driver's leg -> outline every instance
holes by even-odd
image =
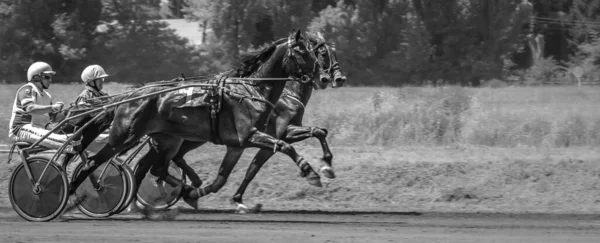
[[[41,139],[41,138],[50,131],[42,128],[36,127],[30,124],[28,124],[21,127],[18,131],[16,135],[13,139],[18,142],[25,142],[34,143]],[[65,143],[68,138],[68,135],[52,133],[47,137],[41,141],[39,145],[51,149],[57,149],[61,147]],[[73,149],[71,145],[70,145],[65,148],[65,152],[73,153]]]

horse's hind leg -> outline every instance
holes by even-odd
[[[233,201],[237,204],[237,210],[240,212],[244,212],[248,210],[246,206],[243,203],[243,195],[246,189],[249,184],[254,178],[260,169],[274,154],[273,150],[260,149],[250,164],[246,172],[245,177],[243,181],[236,192],[233,197]]]
[[[328,131],[324,128],[303,126],[288,125],[284,139],[288,143],[293,143],[304,140],[311,137],[316,137],[319,141],[321,145],[323,152],[323,158],[321,159],[322,165],[320,170],[326,177],[332,179],[336,177],[332,168],[332,162],[333,156],[326,140],[326,136],[328,135]]]
[[[156,158],[154,158],[154,162],[150,170],[151,174],[168,183],[173,186],[178,186],[182,184],[180,180],[170,175],[168,172],[169,160],[170,162],[178,151],[184,139],[166,134],[160,134],[152,134],[151,147],[152,150],[155,150]]]
[[[184,158],[185,154],[186,154],[190,151],[203,145],[206,142],[194,142],[185,140],[180,146],[179,150],[173,158],[173,162],[180,168],[181,168],[185,175],[191,180],[192,186],[197,188],[201,186],[203,182],[202,181],[194,170],[194,169],[189,166]]]
[[[279,151],[289,156],[297,165],[300,168],[302,177],[306,177],[309,183],[314,186],[321,187],[322,185],[319,176],[305,159],[297,153],[293,146],[286,142],[277,139],[269,135],[259,131],[255,130],[248,140],[247,147],[256,147],[274,151],[274,152]]]
[[[119,151],[118,148],[113,148],[110,144],[106,144],[98,153],[93,156],[89,158],[90,162],[89,166],[81,171],[78,175],[70,184],[69,195],[73,195],[78,187],[87,177],[101,165],[112,158],[115,154]]]
[[[208,194],[216,192],[222,188],[225,184],[232,170],[239,160],[244,151],[244,148],[227,146],[227,151],[223,160],[220,167],[218,176],[213,183],[203,188],[197,188],[194,190],[189,190],[183,193],[185,202],[196,208],[197,206],[195,200]]]
[[[147,153],[142,156],[138,162],[137,167],[135,171],[135,175],[136,185],[138,185],[138,187],[134,188],[134,192],[136,195],[139,188],[138,188],[141,184],[147,173],[155,162],[155,159],[159,157],[158,156],[157,150],[153,149],[154,148],[150,145],[148,150]]]

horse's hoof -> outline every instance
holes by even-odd
[[[140,209],[134,206],[133,207],[134,203],[133,203],[125,209],[123,213],[126,214],[133,214],[140,211]]]
[[[152,208],[150,207],[143,207],[145,208],[139,209],[139,213],[142,215],[142,219],[151,219],[152,213],[154,212]]]
[[[176,219],[175,218],[179,215],[180,211],[179,207],[175,207],[175,208],[169,210],[163,213],[162,217],[162,221],[163,220],[171,221]]]
[[[85,194],[80,196],[74,195],[70,196],[68,199],[67,205],[64,210],[63,213],[66,213],[71,211],[75,208],[80,204],[86,200],[87,196],[87,194]]]
[[[251,210],[252,213],[260,213],[262,209],[262,204],[259,203],[255,205]]]
[[[147,209],[140,203],[137,200],[130,203],[130,204],[124,212],[126,214],[141,214],[145,213],[142,211]]]
[[[332,168],[328,166],[325,166],[321,168],[320,171],[325,177],[331,179],[335,179],[335,174]]]
[[[198,210],[198,199],[184,198],[183,197],[184,202],[190,206],[194,209]]]
[[[245,214],[249,212],[249,209],[243,204],[238,204],[235,212],[238,214]]]
[[[253,207],[249,209],[243,204],[238,204],[237,208],[236,209],[236,213],[239,214],[256,213],[260,213],[262,209],[262,204],[258,203],[260,204],[257,204]]]
[[[308,183],[313,186],[318,187],[322,187],[322,185],[320,177],[316,172],[312,172],[307,178]]]

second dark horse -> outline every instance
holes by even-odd
[[[321,171],[325,177],[333,179],[335,175],[332,168],[332,161],[333,157],[326,140],[328,133],[326,129],[317,127],[303,126],[302,122],[306,107],[311,97],[313,89],[324,89],[330,84],[334,87],[342,87],[347,80],[343,74],[334,51],[320,33],[307,33],[306,36],[309,40],[317,57],[321,72],[319,78],[309,83],[287,82],[281,97],[275,105],[275,111],[268,122],[267,133],[288,143],[295,143],[313,137],[319,139],[323,152]],[[261,149],[255,156],[246,172],[244,179],[232,199],[237,206],[236,212],[246,213],[250,210],[243,202],[243,195],[248,185],[254,178],[260,169],[274,154],[273,150]],[[191,180],[193,186],[198,187],[202,186],[202,181],[191,167],[184,161],[184,155],[192,150],[202,146],[205,142],[186,141],[182,143],[177,154],[173,157],[173,161]],[[204,189],[208,192],[217,192],[221,187],[217,187],[213,184]],[[150,152],[144,156],[153,156]],[[318,186],[321,184],[312,184]],[[223,184],[216,185],[223,186]]]

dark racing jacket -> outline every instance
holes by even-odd
[[[79,105],[87,103],[87,100],[106,96],[110,95],[106,92],[102,90],[103,91],[98,91],[92,87],[86,86],[82,93],[78,96],[74,104]]]

